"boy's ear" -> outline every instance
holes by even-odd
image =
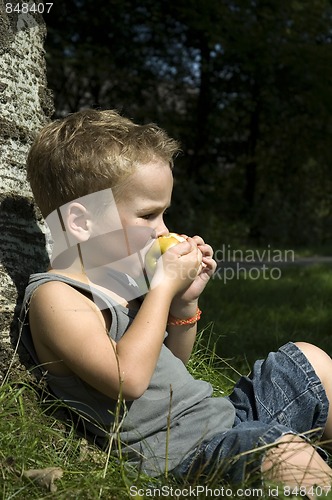
[[[78,242],[82,242],[86,241],[90,238],[91,234],[90,230],[91,228],[91,215],[85,206],[77,202],[73,202],[68,204],[66,217],[66,228],[71,237],[75,239]]]

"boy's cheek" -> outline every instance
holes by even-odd
[[[92,262],[96,265],[108,265],[123,259],[131,255],[140,254],[144,257],[154,240],[153,235],[155,232],[148,227],[128,227],[92,238],[85,243],[81,245],[81,250],[83,259],[86,264]]]
[[[128,254],[129,255],[133,253],[142,252],[144,255],[148,249],[149,249],[155,238],[155,232],[153,229],[146,226],[128,226],[124,228],[124,230]]]
[[[109,265],[125,257],[126,255],[126,239],[122,230],[114,231],[93,237],[81,245],[81,254],[85,268]]]

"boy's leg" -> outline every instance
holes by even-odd
[[[286,485],[302,488],[308,498],[316,498],[321,490],[330,491],[332,480],[332,470],[313,447],[307,442],[298,436],[288,434],[280,438],[276,443],[266,454],[262,464],[262,472],[266,478],[277,482],[281,482]],[[306,343],[299,342],[295,344],[305,355],[311,364],[322,383],[329,401],[332,401],[332,359],[321,349],[313,345]],[[332,411],[330,406],[323,436],[324,444],[328,446],[328,440],[332,440]]]
[[[262,469],[263,477],[276,483],[282,483],[286,493],[296,489],[300,496],[314,499],[320,497],[325,497],[327,493],[331,491],[332,477],[332,470],[310,443],[307,442],[298,436],[291,434],[286,434],[275,443],[266,453],[262,463]]]
[[[313,439],[332,439],[332,426],[329,400],[332,400],[332,360],[325,352],[318,348],[305,343],[291,344],[282,347],[275,353],[270,353],[266,360],[256,362],[250,377],[242,377],[235,387],[230,397],[236,409],[237,418],[243,425],[248,426],[250,420],[271,425],[272,433],[268,431],[262,435],[257,445],[266,444],[266,451],[261,467],[266,477],[293,486],[309,487],[315,484],[329,488],[332,480],[332,471],[315,448],[299,435],[306,435]],[[275,433],[274,426],[276,421],[287,430],[271,439]]]
[[[324,446],[328,447],[332,449],[332,359],[326,352],[314,345],[303,342],[296,342],[295,344],[305,355],[313,367],[317,375],[321,381],[326,393],[327,398],[330,404],[328,415],[323,436]]]
[[[298,346],[290,343],[274,353],[270,353],[266,360],[256,362],[250,377],[241,377],[229,397],[236,410],[236,416],[233,428],[221,433],[204,443],[188,457],[174,472],[177,477],[185,477],[203,473],[207,475],[216,472],[232,482],[239,483],[245,480],[246,475],[263,471],[266,478],[294,487],[299,486],[309,487],[316,484],[322,488],[330,486],[332,471],[312,445],[298,435],[306,435],[313,439],[321,439],[328,418],[329,402],[327,396],[331,390],[323,385],[328,377],[324,374],[330,369],[332,373],[331,361],[323,351],[306,346],[302,349],[309,351],[308,356]],[[264,456],[260,455],[263,448]]]

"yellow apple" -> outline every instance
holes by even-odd
[[[170,248],[176,245],[181,242],[185,241],[185,238],[176,233],[172,232],[167,235],[161,236],[157,238],[147,253],[145,259],[145,266],[146,270],[149,274],[153,274],[155,270],[157,263],[158,258],[163,254]]]

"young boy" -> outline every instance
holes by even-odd
[[[242,482],[250,472],[290,485],[302,485],[313,497],[312,485],[329,488],[332,472],[320,454],[304,436],[327,439],[332,437],[332,418],[328,402],[332,395],[332,360],[317,347],[304,343],[288,344],[255,365],[250,378],[241,378],[230,397],[213,398],[210,384],[200,380],[194,380],[185,367],[193,347],[199,318],[198,299],[216,267],[211,247],[198,236],[190,237],[168,250],[158,259],[155,274],[148,280],[144,268],[146,255],[157,237],[168,234],[163,217],[170,204],[173,185],[172,168],[178,144],[155,125],[140,126],[112,111],[85,110],[49,124],[39,134],[30,152],[27,165],[28,177],[36,200],[51,230],[54,243],[51,265],[48,272],[32,275],[26,291],[22,312],[23,326],[22,339],[54,395],[79,411],[98,445],[104,447],[111,442],[115,454],[120,448],[127,461],[153,477],[169,471],[181,478],[218,471],[222,477],[232,482]]]

